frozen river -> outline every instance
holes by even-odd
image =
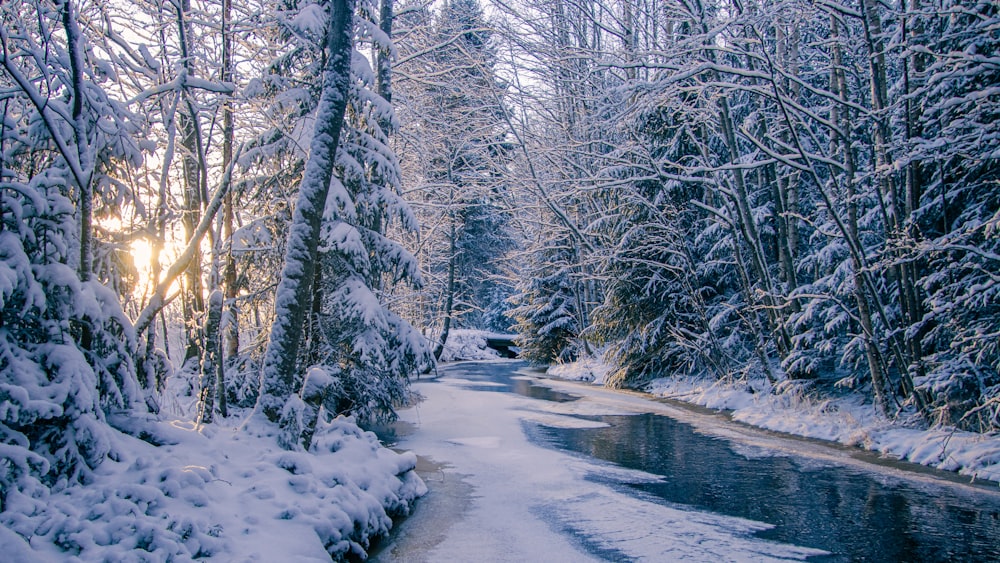
[[[422,475],[431,491],[374,556],[376,561],[754,561],[807,559],[825,561],[1000,561],[1000,490],[968,485],[949,475],[890,462],[850,449],[775,435],[729,422],[724,416],[569,382],[541,380],[521,362],[448,364],[436,380],[418,382],[413,389],[425,399],[401,413],[396,446],[420,455]]]

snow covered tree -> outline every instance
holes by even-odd
[[[270,422],[277,422],[288,399],[297,393],[302,379],[298,369],[299,349],[302,343],[303,329],[312,301],[312,293],[320,234],[325,208],[330,191],[349,90],[353,40],[354,0],[332,0],[329,5],[329,14],[322,16],[326,21],[320,35],[325,38],[326,61],[322,69],[322,91],[317,107],[315,127],[310,145],[310,153],[299,189],[299,195],[290,228],[285,263],[275,297],[275,318],[271,331],[271,337],[264,359],[258,408]],[[350,198],[338,181],[335,186],[334,200],[349,206]],[[315,10],[320,10],[320,6],[310,5]]]
[[[602,231],[607,212],[600,191],[602,166],[610,149],[625,140],[613,135],[622,101],[619,92],[623,77],[609,62],[618,59],[618,27],[627,8],[598,1],[562,2],[528,0],[502,3],[500,58],[513,69],[505,73],[511,109],[503,115],[516,159],[508,168],[508,176],[516,194],[511,200],[512,218],[534,235],[523,237],[528,256],[541,256],[546,248],[568,247],[567,263],[560,262],[571,283],[575,315],[581,332],[589,325],[591,309],[602,299],[604,277],[599,276],[595,259],[605,241]],[[533,276],[546,271],[528,260],[511,268],[515,276]],[[592,352],[583,337],[575,343],[585,352]],[[526,303],[518,300],[521,317],[527,314]],[[523,264],[529,267],[518,273]]]
[[[402,282],[419,285],[422,280],[415,257],[387,235],[391,227],[407,233],[417,231],[416,219],[400,193],[399,163],[389,144],[389,136],[396,121],[390,102],[384,98],[392,75],[384,66],[377,76],[365,58],[356,53],[345,128],[337,163],[337,177],[350,197],[351,205],[338,201],[338,209],[329,210],[322,230],[321,263],[316,321],[310,360],[331,368],[337,375],[339,389],[327,403],[332,413],[354,414],[362,424],[395,418],[394,407],[405,401],[408,376],[430,363],[424,338],[386,305],[384,290]],[[372,42],[378,53],[392,52],[391,37],[379,34],[385,30],[377,26],[372,4],[365,4],[358,20],[362,38]]]
[[[509,299],[514,307],[507,313],[514,321],[513,329],[518,333],[519,356],[530,361],[540,364],[575,360],[580,352],[579,339],[581,328],[573,272],[573,247],[568,239],[561,245],[556,245],[537,250],[529,266],[521,268],[519,272],[525,278],[517,288],[517,293]]]
[[[397,143],[407,175],[407,190],[422,228],[419,256],[424,267],[426,286],[420,295],[427,308],[412,315],[421,326],[433,332],[439,355],[451,327],[502,328],[506,296],[510,293],[509,284],[501,276],[507,252],[514,247],[504,206],[510,190],[505,170],[510,148],[505,138],[503,90],[495,74],[496,57],[492,36],[480,5],[476,0],[454,0],[444,3],[435,15],[428,10],[414,11],[399,20],[405,34],[401,44],[400,82],[396,92],[403,126]]]
[[[258,408],[271,420],[297,420],[295,405],[301,404],[302,372],[311,365],[335,375],[336,391],[329,394],[325,404],[331,413],[355,414],[363,423],[393,416],[393,407],[404,398],[408,375],[428,360],[422,338],[383,303],[382,287],[406,280],[420,283],[414,257],[386,235],[388,225],[397,221],[404,230],[416,228],[413,216],[399,194],[398,163],[388,144],[389,129],[395,122],[391,107],[377,89],[390,77],[383,71],[380,84],[367,59],[355,50],[355,39],[374,43],[380,51],[391,52],[390,38],[382,32],[374,16],[374,3],[362,3],[356,18],[352,6],[347,15],[349,25],[340,20],[342,7],[331,8],[329,17],[339,25],[329,33],[345,35],[335,45],[329,37],[322,60],[300,52],[300,56],[323,61],[324,85],[315,109],[315,128],[290,228],[285,267],[276,298],[276,318],[265,362]],[[317,4],[301,5],[294,25],[307,32],[318,29],[307,24],[315,17],[326,17]]]
[[[929,351],[926,375],[915,382],[928,392],[939,420],[982,431],[1000,427],[1000,350],[1000,285],[996,273],[1000,268],[1000,162],[996,156],[1000,140],[1000,103],[995,95],[1000,81],[1000,67],[993,58],[1000,48],[996,30],[1000,24],[1000,11],[990,2],[946,2],[937,6],[918,3],[911,29],[916,29],[911,48],[924,64],[922,85],[914,89],[913,98],[921,100],[920,133],[912,138],[910,158],[919,165],[923,176],[920,193],[914,194],[913,229],[921,235],[915,253],[928,262],[919,287],[926,299],[926,313],[911,330],[924,336]]]
[[[510,30],[504,37],[514,83],[532,85],[512,96],[525,110],[516,132],[526,153],[526,188],[570,231],[588,252],[577,278],[605,286],[605,303],[592,315],[583,309],[583,334],[604,335],[623,374],[650,376],[684,370],[833,382],[866,393],[889,416],[910,409],[974,428],[993,427],[996,410],[994,283],[984,272],[995,270],[995,103],[995,7],[987,3],[814,4],[789,0],[773,4],[630,3],[536,1],[504,3]],[[601,69],[586,66],[599,58]]]

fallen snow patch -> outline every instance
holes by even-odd
[[[606,376],[609,371],[609,367],[598,359],[587,357],[575,362],[554,364],[548,368],[547,373],[549,375],[563,379],[590,382],[596,385],[603,385],[605,381]]]
[[[521,416],[525,420],[553,428],[580,429],[588,429],[603,428],[611,425],[600,421],[589,420],[570,416],[563,416],[532,411],[526,411]]]
[[[454,329],[450,331],[439,361],[446,362],[472,360],[490,360],[500,358],[499,352],[487,347],[487,338],[494,338],[513,339],[513,335],[493,333],[481,330],[463,329]]]
[[[126,431],[158,442],[158,446],[124,433],[115,435],[114,456],[99,467],[93,482],[83,486],[70,486],[35,498],[13,491],[8,493],[6,510],[0,514],[0,552],[19,561],[162,561],[210,558],[228,561],[322,561],[365,556],[371,538],[388,532],[394,516],[407,514],[414,500],[426,492],[426,487],[413,470],[417,459],[412,453],[398,454],[381,446],[374,434],[360,430],[351,419],[337,418],[317,431],[312,452],[287,452],[277,447],[273,438],[237,428],[139,420]]]

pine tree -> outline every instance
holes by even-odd
[[[294,294],[279,285],[276,306],[278,314],[265,362],[259,407],[271,420],[298,421],[304,390],[301,374],[312,368],[326,372],[336,392],[311,394],[327,397],[324,403],[331,414],[355,414],[362,423],[394,416],[393,408],[404,398],[408,375],[427,360],[422,338],[383,303],[382,288],[406,280],[419,283],[419,274],[413,256],[386,235],[388,226],[396,221],[405,229],[415,229],[414,217],[400,196],[398,164],[388,144],[389,127],[395,122],[390,104],[377,92],[375,74],[366,59],[354,50],[353,40],[342,54],[330,46],[326,56],[325,79],[315,121],[318,128],[328,121],[323,112],[335,98],[342,104],[343,124],[335,137],[316,129],[289,235],[289,250],[283,280],[294,274],[300,289]],[[366,41],[373,41],[382,49],[391,50],[388,37],[376,32],[373,3],[361,3],[357,17],[350,11],[351,27]],[[305,50],[287,60],[292,67],[323,59]],[[299,235],[301,207],[306,204],[312,215],[308,236]],[[282,334],[300,327],[295,346],[281,346]],[[297,237],[308,243],[307,253],[292,257]],[[311,190],[325,189],[329,185],[329,195],[315,191],[310,202],[301,198]],[[323,177],[309,175],[319,164],[323,164]],[[301,116],[310,116],[309,104],[300,107]],[[301,14],[317,8],[309,4],[300,8]],[[330,57],[338,58],[340,66],[334,69]],[[308,40],[308,25],[300,30]],[[332,81],[334,71],[340,77],[335,85]]]
[[[929,394],[939,420],[981,431],[1000,428],[1000,345],[995,335],[1000,334],[1000,285],[995,274],[1000,268],[1000,168],[998,159],[1000,108],[995,92],[1000,80],[1000,67],[992,58],[1000,47],[996,29],[1000,26],[1000,10],[991,2],[946,2],[938,8],[927,6],[916,13],[916,28],[924,33],[914,39],[913,49],[926,64],[923,84],[913,94],[923,101],[919,125],[921,134],[913,139],[910,155],[924,175],[912,226],[924,239],[916,251],[928,262],[919,286],[926,296],[927,312],[911,330],[926,336],[925,344],[930,350],[926,375],[916,382]]]
[[[565,240],[563,244],[557,244],[536,251],[530,265],[519,270],[525,279],[517,288],[517,293],[508,299],[514,306],[507,314],[515,321],[512,327],[519,336],[517,340],[521,352],[518,356],[541,365],[576,360],[581,351],[578,339],[580,335],[581,326],[572,272],[573,259],[571,245]]]

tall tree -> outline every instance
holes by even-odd
[[[500,277],[506,255],[513,245],[502,206],[509,195],[504,170],[509,157],[503,122],[503,92],[495,73],[496,57],[492,34],[477,0],[452,0],[443,4],[436,15],[427,12],[405,16],[400,22],[410,30],[401,42],[402,60],[397,98],[402,106],[401,154],[410,179],[408,191],[415,194],[412,202],[422,226],[421,260],[425,266],[427,284],[423,293],[433,305],[419,322],[433,331],[438,356],[451,328],[458,326],[501,328],[506,322],[499,319],[509,287]]]
[[[326,62],[323,68],[322,87],[310,149],[289,233],[284,266],[275,299],[275,318],[263,365],[258,409],[270,422],[278,422],[286,401],[296,393],[302,380],[297,370],[298,351],[302,341],[302,329],[310,306],[323,213],[331,186],[339,141],[348,100],[353,39],[354,0],[330,0],[326,37]],[[334,197],[346,203],[350,202],[350,196],[340,188]]]
[[[356,18],[352,12],[347,54],[335,53],[329,41],[323,58],[325,82],[314,112],[316,127],[290,229],[285,270],[276,295],[276,318],[266,358],[258,407],[270,420],[282,419],[285,446],[295,446],[311,432],[300,421],[313,420],[321,400],[328,412],[355,414],[362,423],[394,416],[393,407],[404,399],[408,375],[427,360],[422,338],[386,304],[384,290],[406,280],[419,284],[419,274],[414,257],[387,235],[389,225],[398,224],[404,231],[416,229],[415,219],[400,195],[399,163],[389,146],[389,132],[395,121],[391,107],[381,93],[389,92],[390,71],[383,65],[377,73],[355,49],[354,34],[386,55],[392,52],[391,40],[377,21],[374,2],[361,3]],[[342,113],[335,138],[329,124],[331,108]],[[311,380],[303,385],[300,374],[309,369]],[[347,78],[334,82],[334,73],[347,72]],[[287,332],[298,328],[294,344]],[[331,57],[347,57],[333,66]],[[308,218],[299,210],[308,204]],[[308,269],[300,261],[310,260]],[[339,18],[339,9],[330,13]]]

